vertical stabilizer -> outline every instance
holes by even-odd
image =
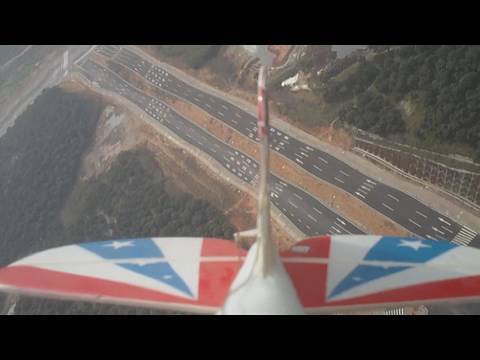
[[[269,125],[268,102],[266,87],[266,68],[262,66],[258,78],[258,89],[257,93],[258,109],[258,136],[260,140],[260,165],[259,184],[257,224],[257,241],[258,247],[257,258],[254,266],[254,270],[257,275],[265,276],[271,271],[277,251],[271,237],[270,208],[269,185]]]

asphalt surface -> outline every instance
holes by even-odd
[[[272,149],[286,158],[294,162],[313,175],[338,187],[349,193],[418,236],[426,238],[452,241],[458,244],[480,247],[480,235],[473,230],[460,224],[430,208],[414,198],[396,189],[371,178],[325,152],[311,147],[273,127],[271,129]],[[120,46],[100,46],[95,49],[96,52],[134,71],[156,86],[196,105],[234,129],[253,140],[258,141],[256,137],[256,118],[238,107],[215,96],[196,88],[174,76],[164,69],[152,63],[133,52]]]
[[[142,92],[131,85],[111,71],[87,58],[79,62],[80,71],[93,85],[118,94],[132,102],[145,112],[184,140],[212,157],[234,176],[254,187],[258,179],[258,164],[254,159],[223,142],[176,112],[161,101]],[[302,190],[272,174],[270,179],[272,203],[301,231],[309,236],[327,234],[360,234],[364,233],[349,221],[326,207],[314,197]]]

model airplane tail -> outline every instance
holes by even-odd
[[[271,238],[270,207],[269,174],[269,129],[268,100],[266,88],[266,67],[261,67],[258,79],[258,136],[260,140],[260,166],[257,215],[257,240],[258,246],[257,257],[255,265],[255,270],[258,275],[265,276],[272,270],[277,250]]]

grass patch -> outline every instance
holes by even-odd
[[[333,78],[338,81],[344,81],[357,72],[359,65],[359,63],[357,62],[353,64],[345,69]]]

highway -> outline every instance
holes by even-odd
[[[416,199],[396,189],[367,176],[327,153],[311,147],[278,129],[271,127],[272,150],[298,165],[314,176],[338,187],[367,204],[371,207],[418,236],[433,239],[452,241],[458,244],[480,247],[480,235],[473,230],[462,225],[425,205]],[[247,112],[232,104],[218,97],[197,88],[179,79],[161,67],[151,62],[126,48],[119,46],[100,46],[95,48],[96,52],[132,70],[157,87],[197,106],[224,123],[254,141],[258,141],[256,134],[256,118]]]
[[[254,159],[223,142],[189,120],[183,117],[158,99],[147,95],[130,84],[111,71],[87,58],[78,63],[80,73],[90,81],[93,85],[117,94],[128,100],[144,111],[151,117],[173,132],[182,139],[205,153],[222,165],[226,170],[249,185],[254,187],[258,179],[257,173],[258,165]],[[311,195],[278,177],[272,174],[271,179],[271,198],[273,205],[301,231],[310,236],[324,234],[364,234],[361,230],[346,219],[332,211]]]

